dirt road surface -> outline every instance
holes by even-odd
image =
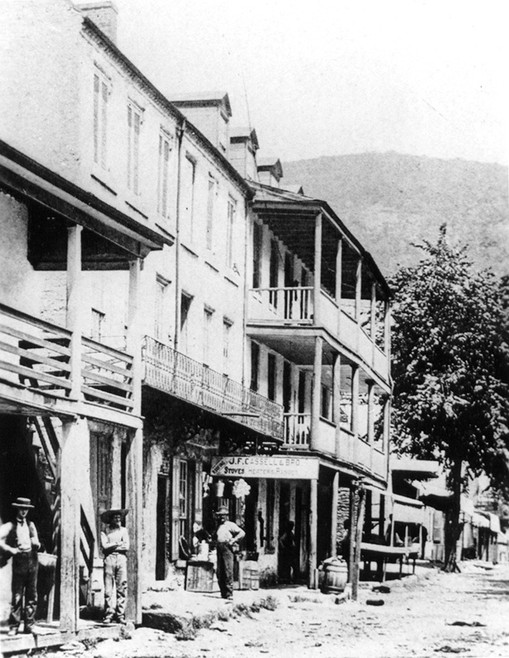
[[[335,603],[337,597],[303,589],[280,591],[277,608],[273,611],[263,609],[248,616],[241,609],[236,616],[234,602],[224,620],[217,620],[207,629],[200,629],[194,639],[177,639],[175,635],[142,627],[133,631],[131,639],[117,641],[107,640],[85,650],[82,646],[66,652],[89,658],[198,658],[251,658],[255,656],[271,656],[285,658],[394,658],[457,655],[469,658],[509,658],[509,566],[463,563],[461,574],[445,574],[434,568],[398,581],[389,581],[390,592],[382,593],[372,590],[373,584],[362,583],[358,602]],[[383,601],[383,605],[369,605],[368,601]],[[53,655],[63,658],[63,651]]]

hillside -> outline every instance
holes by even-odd
[[[375,258],[383,273],[388,276],[400,265],[409,265],[419,260],[421,252],[411,245],[426,239],[436,242],[439,226],[446,221],[451,242],[468,245],[470,259],[480,268],[491,267],[498,275],[509,274],[509,235],[508,170],[501,165],[459,160],[444,160],[389,152],[334,156],[284,163],[282,186],[298,183],[303,185],[305,194],[326,200]]]

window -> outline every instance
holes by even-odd
[[[108,107],[109,83],[106,78],[99,70],[94,73],[94,88],[93,111],[94,124],[93,128],[94,140],[94,162],[103,169],[107,169],[107,129]]]
[[[277,376],[276,369],[276,358],[274,354],[270,353],[268,355],[268,399],[274,401],[276,396],[276,380]]]
[[[185,293],[181,293],[180,316],[180,335],[179,350],[184,353],[187,351],[189,342],[189,312],[193,297]]]
[[[155,301],[154,324],[154,337],[158,340],[166,340],[168,336],[168,332],[166,324],[166,319],[167,315],[166,311],[167,301],[167,293],[169,289],[169,281],[157,274],[156,279]]]
[[[206,241],[206,246],[208,250],[212,250],[213,246],[213,232],[214,210],[217,183],[215,179],[211,176],[209,176],[208,186],[207,209]]]
[[[171,143],[171,137],[162,131],[159,136],[158,172],[158,213],[165,217],[169,216],[168,182],[169,180],[169,168],[170,152],[172,148]]]
[[[224,374],[229,375],[230,373],[230,340],[231,334],[232,322],[225,317],[223,320],[223,370]]]
[[[253,276],[252,285],[255,289],[261,287],[261,270],[262,256],[263,234],[263,226],[257,223],[254,223],[253,228]]]
[[[179,530],[181,536],[185,537],[187,528],[188,506],[188,463],[184,460],[180,460],[179,483]]]
[[[266,546],[265,553],[274,553],[275,549],[274,538],[274,516],[275,494],[275,481],[272,479],[267,479],[266,504]]]
[[[93,340],[100,341],[103,337],[104,324],[105,318],[105,314],[102,312],[93,308],[91,310],[91,337]]]
[[[234,228],[236,209],[236,201],[230,196],[228,200],[227,213],[227,223],[226,246],[226,265],[231,268],[233,267],[233,244]]]
[[[331,404],[331,391],[329,387],[325,385],[322,385],[321,390],[321,417],[326,419],[330,419]]]
[[[208,307],[204,307],[203,324],[203,363],[209,366],[210,360],[210,352],[211,344],[212,332],[213,310]]]
[[[196,161],[187,153],[183,163],[181,192],[182,196],[182,231],[183,237],[191,241],[194,241],[194,205],[195,187]]]
[[[128,137],[127,172],[127,188],[137,195],[139,194],[139,145],[140,131],[142,120],[142,112],[140,108],[132,102],[129,102],[127,109]]]
[[[259,383],[259,361],[260,349],[258,344],[254,342],[251,342],[251,378],[250,389],[253,391],[258,391]]]
[[[270,303],[276,308],[278,304],[278,293],[277,289],[279,284],[279,246],[277,240],[271,239],[271,244],[269,270],[269,287],[277,290],[271,290],[269,296]]]
[[[305,371],[301,370],[299,371],[298,388],[298,413],[305,413],[306,393],[306,375]]]

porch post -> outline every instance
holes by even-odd
[[[353,461],[357,463],[358,443],[359,410],[359,382],[360,370],[358,365],[354,364],[352,367],[351,392],[352,410],[351,408],[352,420],[353,448]]]
[[[371,293],[370,316],[370,333],[371,339],[373,343],[373,349],[375,345],[376,329],[376,284],[377,283],[373,282],[371,288]]]
[[[354,545],[353,565],[352,574],[352,598],[355,602],[358,597],[358,590],[361,554],[361,545],[364,521],[365,501],[365,489],[359,485],[357,499],[358,497],[357,506],[356,525],[354,529],[355,534]]]
[[[314,284],[313,291],[314,325],[319,324],[321,292],[321,277],[322,255],[322,213],[318,213],[315,219],[314,250]]]
[[[338,514],[338,509],[339,493],[338,489],[339,485],[339,472],[337,471],[333,475],[332,490],[331,519],[331,557],[337,557],[337,536]]]
[[[314,366],[313,368],[312,399],[311,429],[309,447],[312,450],[316,448],[320,422],[321,384],[322,362],[322,351],[323,339],[319,336],[315,336]]]
[[[62,424],[62,440],[59,456],[58,470],[60,487],[60,630],[73,632],[77,630],[79,615],[79,597],[78,593],[79,581],[80,539],[80,490],[83,479],[81,474],[84,464],[84,460],[88,461],[88,453],[89,445],[87,440],[88,430],[87,421],[83,418],[66,421]]]
[[[142,312],[141,293],[141,280],[142,260],[139,258],[129,263],[129,287],[128,310],[128,322],[126,342],[127,344],[127,350],[133,357],[132,375],[133,397],[133,408],[132,412],[137,415],[141,415],[141,395],[142,373],[141,342],[142,338],[141,333]]]
[[[341,412],[340,408],[341,398],[341,384],[340,380],[341,370],[341,357],[340,353],[336,353],[334,357],[333,368],[333,421],[335,424],[335,452],[336,458],[340,458],[341,454],[341,429],[340,425],[341,421]]]
[[[342,237],[339,237],[337,246],[336,259],[336,269],[335,286],[336,292],[335,297],[338,308],[338,320],[337,329],[338,335],[340,335],[341,323],[342,280],[342,255],[343,241]]]
[[[71,353],[70,363],[71,367],[70,379],[71,385],[70,397],[78,401],[81,397],[81,359],[83,324],[82,257],[82,226],[74,225],[68,229],[67,250],[66,310],[66,326],[72,333],[70,349]]]
[[[142,617],[142,594],[143,588],[141,568],[142,542],[142,479],[143,457],[143,429],[138,429],[133,431],[128,439],[126,463],[126,506],[130,511],[125,519],[130,541],[130,549],[128,553],[128,591],[126,611],[127,618],[137,624],[141,623]]]
[[[391,343],[391,320],[390,305],[388,301],[389,300],[385,300],[384,307],[384,342],[385,352],[388,359],[390,359]]]
[[[318,585],[315,575],[317,566],[317,531],[318,527],[317,518],[318,496],[318,480],[312,479],[310,482],[310,506],[309,529],[310,536],[309,547],[308,570],[308,588],[317,589]]]
[[[367,383],[367,437],[368,443],[370,447],[370,468],[374,467],[373,466],[373,454],[374,432],[374,392],[375,384],[373,380],[368,380]]]
[[[362,258],[360,255],[357,262],[356,272],[355,287],[355,318],[358,323],[360,321],[361,311],[361,302],[362,280]]]

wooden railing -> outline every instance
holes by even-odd
[[[309,413],[284,413],[284,445],[295,449],[309,449],[311,414]]]
[[[54,398],[71,398],[73,366],[71,345],[73,333],[61,327],[0,304],[0,377],[18,386],[22,385]],[[86,400],[125,411],[132,411],[133,384],[131,372],[133,360],[131,356],[86,338],[82,338],[81,350],[81,370],[79,380],[79,394]]]
[[[250,316],[256,319],[274,319],[292,322],[304,322],[309,323],[313,317],[313,287],[286,287],[284,288],[261,288],[251,291]]]
[[[280,405],[245,387],[239,383],[199,362],[149,337],[145,337],[143,356],[145,374],[144,379],[145,384],[232,419],[241,424],[277,439],[283,438],[282,409]]]

